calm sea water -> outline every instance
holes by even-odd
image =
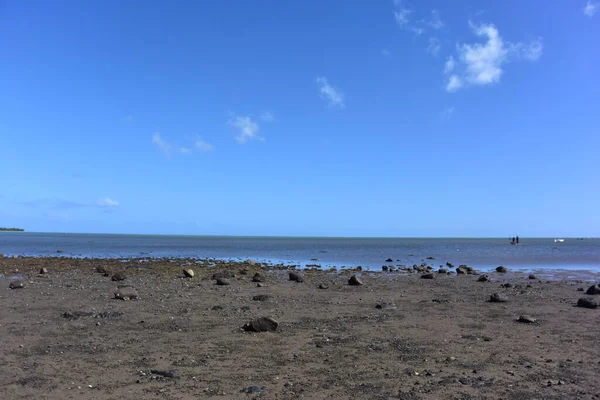
[[[510,245],[508,239],[448,239],[404,238],[301,238],[279,237],[228,237],[206,236],[87,234],[35,233],[0,232],[0,254],[9,255],[122,258],[141,257],[179,257],[237,259],[252,259],[265,262],[295,264],[303,267],[307,264],[317,264],[323,267],[348,267],[360,265],[364,268],[379,270],[388,258],[394,259],[394,264],[412,265],[421,263],[429,256],[435,257],[434,261],[426,260],[435,265],[451,262],[456,265],[466,264],[482,270],[492,269],[499,265],[521,270],[552,269],[588,270],[600,272],[600,239],[567,239],[562,243],[555,243],[553,239],[534,239],[522,238],[519,246]]]

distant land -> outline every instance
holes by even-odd
[[[11,228],[0,227],[0,232],[4,231],[5,232],[23,232],[24,230],[25,229],[11,227]]]

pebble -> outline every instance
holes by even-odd
[[[490,281],[489,277],[487,276],[489,275],[482,275],[478,277],[477,281],[480,282],[486,282]]]
[[[231,284],[229,280],[226,278],[217,278],[216,281],[216,285],[223,286],[227,286]]]
[[[241,390],[241,392],[250,394],[261,393],[265,392],[267,388],[264,386],[251,386]]]
[[[138,293],[134,287],[130,286],[119,286],[115,292],[113,296],[117,299],[126,300],[138,299]]]
[[[391,309],[395,309],[397,308],[395,304],[393,303],[389,303],[386,302],[382,303],[378,303],[376,306],[377,309],[384,309],[382,310]]]
[[[528,279],[533,280],[537,280],[539,279],[536,275],[532,274],[531,273],[528,277]]]
[[[349,279],[348,281],[348,285],[355,286],[363,285],[363,283],[356,275],[352,275]]]
[[[530,316],[526,315],[522,315],[516,320],[519,322],[523,323],[527,323],[531,324],[532,323],[536,323],[537,321],[536,319]]]
[[[497,293],[495,293],[490,296],[490,302],[507,302],[508,300],[508,299],[505,295]]]
[[[270,317],[260,317],[251,321],[243,326],[242,329],[246,331],[261,332],[269,332],[276,331],[279,324],[276,320]]]
[[[48,269],[44,267],[40,269],[39,274],[43,275],[48,274]]]
[[[328,289],[329,288],[328,284],[322,283],[320,284],[319,284],[318,288],[324,290]]]
[[[266,281],[265,280],[265,278],[261,273],[257,272],[253,275],[252,282],[257,282],[257,283]]]
[[[253,296],[252,300],[257,301],[266,301],[270,299],[271,297],[270,295],[264,294],[259,294],[261,295],[257,295]]]
[[[20,289],[25,288],[25,282],[21,280],[17,280],[10,282],[9,287],[11,289]]]
[[[113,275],[112,274],[111,280],[114,281],[122,281],[126,279],[126,277],[124,273],[122,272],[118,272]]]

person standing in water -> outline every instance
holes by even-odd
[[[516,244],[519,244],[519,238],[520,237],[516,236]]]

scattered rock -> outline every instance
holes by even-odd
[[[65,312],[61,315],[65,318],[71,320],[75,320],[84,317],[89,317],[93,315],[93,313],[92,312],[74,311],[67,311],[69,312]]]
[[[55,252],[59,253],[63,253],[63,250],[61,249],[59,249]]]
[[[115,292],[114,295],[115,299],[128,300],[136,299],[138,298],[138,294],[135,288],[131,286],[119,286]]]
[[[290,272],[289,273],[289,279],[290,281],[294,281],[299,283],[304,282],[304,278],[303,275],[297,272],[293,271],[292,271]]]
[[[252,282],[264,282],[265,280],[265,278],[261,273],[257,272],[253,275]]]
[[[269,332],[276,331],[278,326],[278,322],[274,319],[270,317],[261,317],[253,320],[243,326],[242,329],[246,331],[261,332]]]
[[[356,275],[352,275],[349,279],[348,281],[348,285],[354,286],[358,286],[363,285],[363,283]]]
[[[260,282],[258,282],[256,286],[259,287],[264,287],[264,284]]]
[[[488,275],[482,275],[478,277],[477,281],[480,282],[486,282],[490,281],[490,280]]]
[[[21,289],[26,287],[25,282],[21,280],[10,281],[9,288],[12,289]]]
[[[585,289],[581,287],[580,287],[576,289],[578,290],[576,291],[580,291],[583,292]]]
[[[393,303],[384,302],[382,303],[378,303],[376,306],[377,309],[384,309],[382,310],[389,309],[395,309],[397,308],[395,304]]]
[[[176,370],[157,370],[153,369],[149,371],[152,374],[160,376],[166,378],[174,378],[178,375]]]
[[[107,270],[107,269],[104,265],[100,265],[96,267],[96,271],[97,273],[106,274]]]
[[[264,386],[251,386],[247,388],[241,390],[242,393],[253,394],[266,392],[265,391],[268,389]]]
[[[393,259],[389,258],[384,261],[387,262],[390,263],[388,262],[393,262]]]
[[[319,284],[318,288],[324,290],[328,289],[329,288],[328,284],[324,283],[320,283],[322,284]]]
[[[500,273],[504,273],[508,272],[507,268],[503,266],[499,266],[496,268],[496,272]]]
[[[270,295],[264,294],[260,294],[262,295],[257,295],[253,296],[252,300],[257,301],[266,301],[270,299],[271,297]]]
[[[216,285],[223,286],[227,286],[231,284],[229,280],[226,278],[217,278],[216,281]]]
[[[216,305],[212,307],[211,310],[216,311],[225,309],[224,308],[224,307],[219,305]]]
[[[424,274],[419,278],[424,279],[434,279],[434,274],[432,273],[426,273],[428,274]]]
[[[126,277],[124,273],[122,272],[118,272],[113,275],[112,274],[111,280],[114,281],[122,281],[126,279]]]
[[[533,280],[537,280],[539,279],[536,275],[532,274],[531,273],[528,277],[528,279]]]
[[[435,260],[435,257],[431,256],[430,256],[425,259],[429,260]]]
[[[440,268],[438,271],[438,273],[442,274],[446,274],[448,273],[448,269],[444,268]]]
[[[456,273],[460,275],[461,274],[466,274],[467,272],[467,266],[465,265],[460,265],[460,266],[456,268]]]
[[[48,274],[48,269],[44,267],[40,269],[39,274],[42,275]]]
[[[448,268],[454,268],[454,264],[450,263],[452,262],[447,262],[446,265]]]
[[[389,270],[389,266],[382,266],[381,268],[383,272],[388,272]]]
[[[525,323],[530,323],[528,324],[536,323],[537,321],[536,319],[530,316],[526,315],[521,315],[517,320],[518,322]]]
[[[585,308],[594,309],[598,308],[600,305],[598,301],[594,299],[590,298],[580,298],[577,303],[577,306]]]
[[[500,285],[503,288],[511,288],[515,287],[515,285],[509,282],[508,283],[504,283]]]
[[[591,295],[599,295],[600,293],[600,285],[592,285],[587,289],[586,294]]]
[[[216,280],[220,278],[231,279],[229,278],[234,278],[235,276],[233,273],[227,270],[225,270],[213,274],[212,276],[212,280]]]
[[[189,278],[193,278],[195,274],[193,270],[191,269],[183,269],[183,271],[184,277]]]
[[[508,300],[507,296],[506,296],[503,294],[495,293],[490,296],[490,302],[507,302]]]

